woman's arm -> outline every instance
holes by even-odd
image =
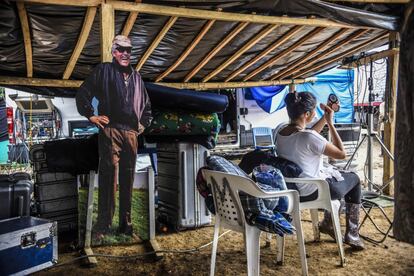
[[[326,123],[326,120],[324,116],[320,119],[319,119],[311,129],[314,130],[319,133],[321,132]]]
[[[328,125],[330,136],[331,134],[332,143],[328,143],[325,148],[324,153],[326,155],[329,157],[337,159],[344,159],[346,156],[346,152],[344,149],[341,138],[337,132],[335,127],[333,123],[333,114],[334,114],[333,110],[329,107],[325,105],[321,104],[321,106],[325,111],[324,117]]]

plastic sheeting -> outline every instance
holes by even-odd
[[[304,17],[310,14],[346,23],[379,28],[370,30],[359,38],[343,46],[336,52],[324,57],[323,60],[327,60],[361,43],[381,34],[385,30],[397,30],[401,9],[383,5],[381,9],[361,9],[313,0],[301,0],[211,1],[166,1],[142,1],[146,3],[204,9],[215,9],[219,7],[224,11],[244,13],[255,12],[259,14],[276,15],[284,15]],[[77,41],[86,11],[85,7],[74,7],[25,3],[32,35],[33,61],[33,77],[42,78],[61,79]],[[174,62],[200,31],[207,20],[179,18],[171,28],[140,70],[145,81],[152,82]],[[0,75],[20,77],[27,76],[23,38],[15,1],[0,1],[0,17],[3,21],[0,25]],[[162,81],[168,82],[182,82],[187,75],[238,23],[232,22],[216,21],[197,46],[181,64]],[[168,17],[140,13],[130,35],[133,47],[131,62],[134,67],[166,22]],[[89,36],[72,73],[71,79],[83,80],[100,61],[100,41],[99,10]],[[262,24],[251,23],[202,68],[189,82],[198,82],[230,57],[266,26]],[[270,67],[253,77],[252,81],[263,80],[268,78],[301,58],[311,50],[338,31],[338,28],[325,28],[324,30]],[[294,26],[282,25],[275,29],[216,76],[210,81],[222,81],[238,68],[250,60],[273,43]],[[238,76],[232,81],[239,81],[249,73],[267,61],[276,54],[290,46],[303,36],[312,31],[315,27],[306,26],[296,35],[286,43],[274,50],[265,57]],[[34,88],[19,87],[20,90],[46,95],[65,96],[74,96],[76,89],[49,88],[40,87]],[[115,33],[120,33],[127,18],[128,12],[115,11]],[[361,49],[363,51],[387,43],[387,38]],[[341,41],[357,30],[350,30],[329,46]],[[316,71],[307,73],[304,77],[315,75]],[[327,69],[326,67],[318,70],[320,72]]]
[[[296,92],[308,91],[311,92],[316,96],[318,103],[326,103],[328,98],[329,94],[333,93],[339,98],[341,106],[339,112],[336,112],[334,118],[336,123],[351,123],[353,120],[353,101],[354,89],[353,85],[354,81],[354,74],[353,70],[332,69],[326,72],[319,74],[315,77],[315,82],[296,85]],[[272,86],[268,87],[260,87],[250,88],[248,92],[251,96],[263,110],[269,113],[272,113],[285,107],[284,98],[289,91],[288,86]],[[319,118],[323,115],[323,112],[317,104],[317,114]]]
[[[327,103],[327,101],[329,94],[333,93],[339,98],[341,106],[339,112],[336,112],[334,116],[334,121],[337,123],[353,123],[353,118],[354,86],[354,74],[353,70],[333,69],[316,76],[316,82],[312,83],[307,83],[296,86],[296,91],[300,92],[303,91],[307,91],[311,92],[316,96],[318,103]],[[317,104],[317,114],[320,119],[323,115],[323,111]]]
[[[276,86],[260,87],[250,88],[250,93],[251,99],[255,100],[256,102],[262,109],[268,113],[272,113],[285,107],[284,98],[286,94],[289,91],[288,86],[280,85],[281,86]]]

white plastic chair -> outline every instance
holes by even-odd
[[[252,133],[254,145],[255,149],[270,149],[274,150],[275,146],[274,142],[273,137],[272,129],[267,127],[256,127],[252,128]]]
[[[320,234],[318,224],[318,209],[323,209],[329,211],[331,214],[334,231],[339,253],[341,266],[345,266],[345,260],[344,253],[342,236],[340,226],[339,214],[340,202],[339,200],[331,200],[329,185],[327,181],[323,179],[311,178],[285,178],[285,183],[294,183],[298,185],[303,184],[313,184],[317,186],[318,190],[318,196],[316,200],[310,201],[300,203],[300,210],[310,209],[310,211],[314,236],[314,241],[320,241]]]
[[[246,177],[204,169],[203,174],[208,184],[212,189],[213,196],[216,209],[214,237],[212,251],[211,260],[210,275],[214,275],[219,232],[221,228],[230,229],[244,234],[245,249],[247,258],[248,275],[259,275],[260,249],[260,235],[262,231],[256,227],[248,225],[245,219],[245,215],[240,201],[239,192],[243,192],[258,198],[267,198],[283,196],[287,196],[290,202],[288,212],[292,215],[297,237],[302,267],[302,274],[307,276],[308,272],[303,234],[300,217],[299,204],[299,196],[297,191],[291,190],[272,192],[266,192],[260,189],[255,182]],[[284,254],[284,238],[278,236],[278,245],[277,262],[282,263]]]

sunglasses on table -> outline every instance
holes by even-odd
[[[130,47],[117,47],[116,50],[121,53],[125,52],[125,51],[130,54],[132,50],[132,48]]]

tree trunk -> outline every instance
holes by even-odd
[[[396,174],[395,179],[395,197],[394,226],[393,231],[395,236],[398,240],[414,244],[414,202],[413,198],[414,194],[414,144],[413,140],[414,134],[414,42],[414,12],[413,14],[414,0],[407,7],[408,14],[405,21],[405,27],[401,33],[400,58],[398,87],[396,115],[396,141],[395,146],[396,160],[394,170]]]

